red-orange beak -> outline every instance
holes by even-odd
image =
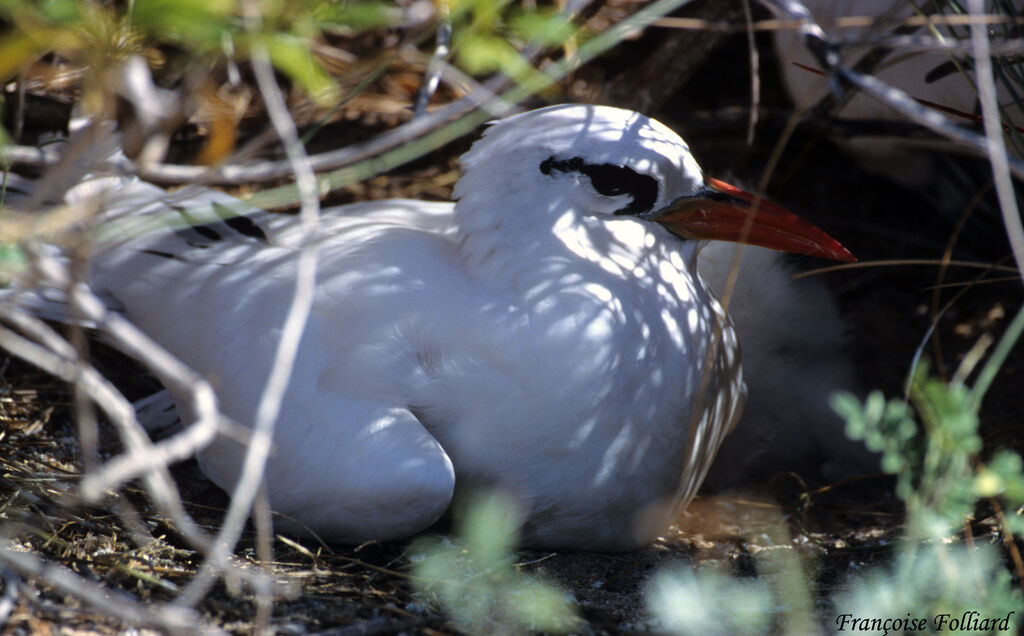
[[[853,262],[857,260],[848,250],[821,229],[779,206],[719,180],[709,179],[701,192],[678,199],[647,217],[661,224],[678,236],[689,239],[718,240],[737,242],[765,247],[782,251],[816,256],[844,262]]]

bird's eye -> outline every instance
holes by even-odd
[[[627,206],[616,212],[616,214],[637,214],[650,210],[655,202],[658,191],[657,181],[653,177],[639,173],[628,167],[605,163],[606,164],[586,164],[581,172],[589,177],[592,187],[600,194],[607,196],[630,195],[632,200]]]
[[[630,186],[638,174],[628,168],[607,164],[586,166],[584,173],[589,177],[592,187],[599,193],[606,196],[615,196],[630,192]]]

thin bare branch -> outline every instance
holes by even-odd
[[[841,16],[836,21],[837,28],[858,28],[886,26],[894,28],[943,25],[952,26],[962,26],[974,24],[989,26],[1004,24],[1018,24],[1022,22],[999,14],[984,14],[980,15],[913,15],[900,20],[891,20],[881,21],[874,15]],[[746,26],[732,21],[710,20],[702,18],[667,16],[655,20],[652,25],[658,27],[690,30],[717,31],[729,33],[737,33],[746,30]],[[800,29],[803,25],[803,18],[795,14],[786,13],[780,18],[754,21],[749,27],[755,31],[771,31]]]
[[[87,501],[100,499],[106,491],[135,476],[142,476],[147,492],[159,510],[168,516],[185,539],[202,551],[212,550],[213,541],[185,510],[176,485],[168,471],[168,464],[193,454],[212,439],[221,418],[211,386],[121,316],[107,310],[101,301],[83,284],[77,284],[72,291],[83,317],[89,320],[116,346],[146,363],[172,385],[179,384],[179,395],[192,395],[190,407],[198,415],[197,422],[174,437],[154,445],[136,419],[134,409],[128,400],[86,361],[81,359],[71,345],[42,321],[21,310],[13,303],[0,304],[0,317],[37,341],[32,341],[7,329],[0,329],[0,346],[57,377],[80,384],[92,400],[101,408],[118,431],[127,452],[83,477],[80,493]],[[261,572],[238,567],[224,558],[218,571],[242,580],[257,590],[269,590],[273,582]],[[51,257],[41,256],[36,260],[43,280],[54,286],[70,278],[62,263]]]
[[[222,417],[218,410],[214,391],[205,379],[185,365],[119,314],[109,311],[84,283],[73,286],[71,295],[83,318],[89,321],[121,350],[143,362],[179,395],[190,397],[190,407],[197,416],[196,421],[180,434],[154,446],[137,420],[131,404],[113,388],[116,397],[105,410],[115,425],[130,452],[84,478],[80,492],[86,500],[96,500],[106,489],[115,488],[128,479],[153,472],[154,468],[189,457],[212,440]],[[30,330],[34,336],[58,354],[81,363],[71,346],[43,323],[22,312],[4,306],[2,315],[23,330]],[[63,264],[51,256],[36,254],[36,265],[45,281],[50,285],[63,286],[69,282],[69,276]],[[203,544],[208,540],[195,530],[190,520],[175,518],[184,523],[181,530]]]
[[[108,380],[86,361],[80,359],[72,346],[40,320],[11,305],[3,304],[0,308],[0,317],[44,344],[38,344],[8,329],[0,329],[0,346],[11,353],[68,382],[80,385],[105,413],[118,430],[128,450],[129,455],[147,455],[152,444],[136,420],[132,406]],[[145,479],[148,491],[162,511],[174,520],[185,537],[200,547],[208,544],[208,539],[183,509],[176,487],[165,464],[149,464],[145,466]],[[100,498],[104,493],[100,491],[93,493],[93,500]]]
[[[257,84],[267,106],[268,115],[284,146],[300,194],[301,246],[296,267],[294,293],[283,325],[267,383],[257,407],[253,431],[229,508],[211,551],[199,572],[180,597],[180,601],[189,605],[197,603],[207,592],[214,579],[234,549],[262,485],[265,466],[272,446],[275,425],[295,362],[300,342],[313,304],[320,244],[315,240],[320,206],[316,176],[299,138],[297,130],[275,78],[268,51],[260,45],[251,51],[253,69]],[[254,24],[260,21],[259,6],[250,1],[246,6],[249,21]],[[260,589],[260,596],[266,598],[268,591]]]
[[[442,64],[446,63],[446,59],[450,51],[452,31],[452,26],[448,2],[440,2],[438,6],[440,13],[434,51],[429,62],[420,87],[414,102],[413,109],[415,116],[422,116],[425,112],[431,98],[436,91],[441,77]]]
[[[489,101],[489,97],[501,92],[511,84],[511,80],[501,77],[492,80],[459,100],[421,117],[416,118],[366,142],[310,156],[309,161],[314,172],[325,172],[350,166],[403,146],[441,128],[477,108],[479,104]],[[108,160],[108,170],[123,174],[135,174],[148,181],[163,184],[208,184],[231,185],[253,184],[285,179],[292,176],[292,168],[287,160],[272,160],[242,164],[226,164],[215,167],[173,164],[154,164],[141,166],[123,156]],[[41,167],[56,165],[62,154],[51,148],[43,150],[9,145],[0,147],[0,161]]]
[[[909,34],[871,33],[848,37],[834,37],[832,41],[834,45],[840,48],[869,46],[898,49],[903,53],[911,51],[942,51],[953,54],[963,54],[972,53],[973,45],[969,42],[963,42],[952,40],[943,40],[930,36],[918,34]],[[994,55],[1018,55],[1024,53],[1024,39],[1008,39],[997,42],[990,43],[990,52]]]
[[[763,4],[776,14],[800,23],[799,30],[803,37],[805,46],[823,68],[834,80],[833,90],[838,93],[844,83],[854,87],[896,110],[919,125],[923,126],[981,156],[988,156],[989,143],[985,136],[957,125],[947,117],[934,110],[921,105],[904,92],[883,82],[873,75],[858,72],[844,65],[836,47],[802,4],[796,0],[761,0]],[[1024,161],[1007,156],[1006,161],[1009,171],[1019,178],[1024,179]]]
[[[1011,178],[1010,167],[1011,160],[1007,152],[997,98],[988,35],[986,27],[973,21],[970,28],[979,100],[981,104],[985,134],[986,150],[993,169],[994,182],[1006,229],[1018,268],[1024,273],[1024,231]],[[981,0],[968,0],[969,12],[976,15],[984,12],[985,3]]]
[[[749,52],[751,87],[751,104],[746,142],[749,146],[753,144],[758,118],[761,91],[760,70],[760,58],[756,46],[753,28],[747,28],[747,41]],[[752,13],[749,0],[742,0],[745,23],[750,27],[752,23]]]

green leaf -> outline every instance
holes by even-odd
[[[26,256],[20,246],[12,244],[0,243],[0,272],[6,275],[9,275],[23,270],[27,263]]]
[[[450,10],[450,15],[453,21],[468,20],[471,24],[471,30],[494,32],[498,30],[503,9],[509,4],[510,0],[452,0]]]
[[[520,516],[514,502],[509,498],[497,493],[493,493],[475,498],[469,507],[462,525],[463,534],[467,540],[467,547],[481,568],[492,568],[508,556],[514,548],[517,539]]]
[[[391,25],[395,22],[396,12],[395,7],[388,3],[373,1],[362,1],[358,2],[324,3],[317,6],[313,15],[323,26],[341,26],[360,31]]]
[[[413,583],[418,593],[440,603],[460,630],[466,633],[518,633],[526,631],[567,632],[578,627],[577,613],[570,599],[561,588],[535,575],[521,573],[511,562],[521,520],[520,512],[510,497],[495,493],[474,496],[457,522],[458,538],[452,541],[441,539],[419,539],[410,550],[415,576]]]
[[[34,3],[36,7],[42,12],[46,20],[52,24],[72,24],[82,18],[80,3],[73,0],[47,0],[46,2]]]
[[[1017,453],[1006,450],[1000,450],[987,463],[985,470],[978,474],[978,480],[984,479],[981,483],[976,482],[976,489],[980,491],[978,496],[994,496],[1000,493],[1014,507],[1024,504],[1024,463]]]
[[[0,42],[0,80],[5,82],[16,75],[20,70],[37,58],[44,49],[38,40],[23,33],[8,33]]]
[[[886,402],[882,393],[876,390],[871,392],[866,399],[864,406],[864,416],[867,421],[874,424],[881,422],[885,412]]]
[[[562,590],[551,584],[535,578],[527,578],[511,591],[511,600],[521,613],[523,625],[532,631],[563,633],[571,631],[578,626],[578,619],[570,597]]]
[[[224,35],[232,30],[236,5],[235,0],[136,0],[133,5],[131,16],[136,26],[151,33],[160,39],[171,39],[198,47],[202,50],[214,50],[220,47]]]
[[[273,65],[292,79],[313,99],[322,105],[328,104],[338,98],[338,88],[332,78],[312,54],[308,41],[283,33],[273,33],[264,37],[264,42]]]
[[[851,393],[843,391],[831,394],[830,399],[830,406],[846,423],[846,435],[852,439],[863,440],[867,430],[867,424],[860,401]]]
[[[652,580],[645,595],[651,611],[661,623],[658,630],[673,634],[763,634],[770,623],[773,602],[768,583],[763,580],[753,580],[731,577],[707,568],[696,572],[688,568],[672,572],[661,572]]]
[[[535,12],[524,12],[514,16],[509,23],[510,30],[523,40],[547,46],[555,46],[563,44],[567,41],[577,32],[577,28],[559,11],[537,11]]]
[[[484,74],[504,69],[510,56],[517,54],[510,44],[499,36],[468,34],[456,41],[456,48],[459,60],[463,67],[472,74]]]

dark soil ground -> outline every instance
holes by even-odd
[[[653,574],[675,567],[707,567],[744,577],[757,576],[759,559],[768,551],[785,551],[804,566],[824,621],[832,611],[828,597],[843,586],[848,574],[885,560],[901,527],[901,506],[891,494],[887,479],[877,476],[811,490],[797,474],[782,475],[753,492],[697,499],[663,538],[641,551],[619,554],[523,551],[512,556],[518,570],[551,578],[563,586],[580,607],[582,633],[628,633],[652,628],[642,593]],[[69,419],[69,393],[17,362],[5,368],[5,381],[17,380],[19,387],[37,384],[36,390],[5,385],[1,485],[7,529],[19,547],[53,560],[79,574],[125,590],[142,599],[168,599],[193,576],[202,557],[179,540],[166,519],[153,511],[139,487],[123,488],[122,497],[137,508],[152,540],[140,547],[108,508],[67,507],[64,495],[75,486],[79,472],[76,433]],[[270,627],[284,633],[376,634],[381,633],[451,633],[454,629],[440,609],[412,592],[408,541],[355,547],[278,539],[269,570],[293,589],[275,601]],[[108,632],[125,626],[86,607],[72,595],[58,592],[40,580],[21,579],[8,572],[7,591],[18,590],[5,634]],[[227,504],[226,495],[203,477],[194,461],[179,465],[174,472],[190,512],[212,532]],[[234,633],[253,629],[255,599],[219,584],[199,607],[206,619]],[[248,531],[235,555],[242,562],[257,565],[254,533]]]
[[[841,484],[815,483],[798,468],[741,493],[698,498],[660,541],[638,552],[619,554],[523,551],[514,556],[518,569],[548,576],[565,587],[581,609],[581,633],[627,633],[652,629],[642,592],[654,573],[673,566],[714,568],[743,577],[757,576],[764,551],[785,551],[797,558],[810,582],[817,621],[825,628],[837,611],[829,599],[855,573],[887,560],[903,527],[902,505],[892,492],[892,478],[873,474]],[[188,548],[137,487],[125,487],[120,499],[134,506],[153,541],[140,547],[114,515],[117,501],[95,508],[67,507],[65,496],[77,483],[81,465],[68,388],[23,363],[11,359],[0,366],[0,509],[6,532],[21,548],[142,599],[170,599],[194,574],[202,556]],[[960,294],[937,322],[934,341],[925,347],[935,369],[949,374],[984,332],[998,336],[1023,302],[1020,281],[974,283],[980,270],[952,269],[939,279],[938,268],[908,265],[853,269],[821,274],[835,293],[850,328],[850,348],[862,389],[877,388],[896,396],[939,307]],[[864,261],[900,258],[940,258],[972,193],[938,207],[926,192],[912,192],[868,171],[820,136],[820,126],[809,125],[796,129],[768,194],[830,231]],[[293,589],[275,600],[269,623],[276,632],[346,634],[451,633],[455,627],[432,601],[412,595],[408,542],[347,546],[276,540],[268,569]],[[764,114],[752,146],[744,142],[749,90],[745,36],[722,39],[692,77],[649,113],[679,130],[708,173],[754,184],[782,131],[786,105],[768,46],[762,47]],[[128,626],[95,611],[43,581],[3,572],[3,602],[12,602],[4,634],[86,633],[122,630]],[[445,199],[454,180],[454,159],[469,141],[461,141],[396,172],[347,189],[335,202],[392,196]],[[1017,346],[988,394],[981,416],[987,452],[1002,445],[1024,451],[1020,397],[1024,392],[1024,348]],[[257,603],[250,593],[219,584],[198,607],[206,620],[233,633],[253,630]],[[1004,263],[1009,252],[996,211],[984,210],[957,242],[955,256],[967,260]],[[227,497],[203,477],[193,461],[174,468],[189,511],[213,530]],[[655,47],[658,41],[641,41],[603,59],[566,82],[570,96],[600,93],[599,83],[629,70],[638,47]],[[336,124],[320,134],[361,137],[392,125],[401,115],[359,117],[359,108],[371,113],[372,100],[350,107],[354,120]],[[102,366],[136,398],[152,385],[131,364],[111,354]],[[968,530],[976,541],[994,540],[990,511],[983,505]],[[237,559],[258,568],[254,537],[249,533],[237,549]],[[118,450],[112,433],[102,446],[107,457]],[[945,282],[970,285],[936,288]]]

